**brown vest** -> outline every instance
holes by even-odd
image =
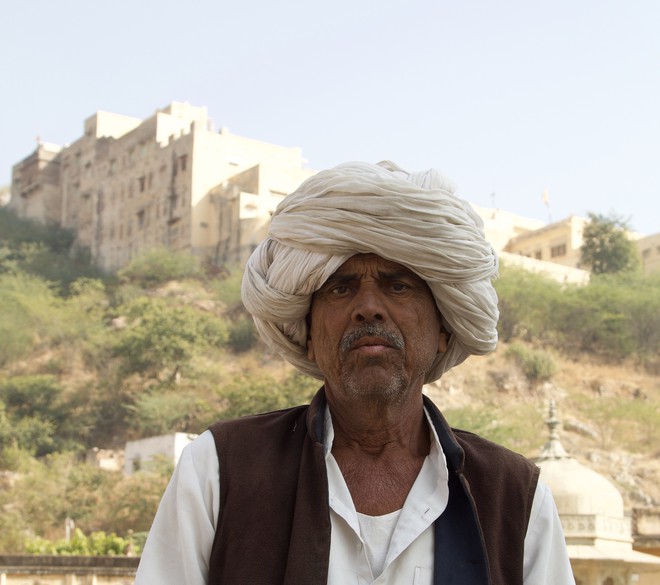
[[[326,585],[330,550],[330,517],[323,437],[325,395],[322,388],[310,405],[213,424],[210,428],[215,440],[220,466],[220,512],[210,560],[209,585]],[[446,457],[450,473],[448,507],[435,523],[434,583],[445,585],[522,585],[524,539],[538,477],[538,468],[519,455],[470,433],[451,429],[433,403],[425,397],[425,402]]]

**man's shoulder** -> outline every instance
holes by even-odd
[[[466,468],[479,464],[492,471],[499,472],[520,471],[525,470],[534,475],[537,466],[523,455],[471,432],[452,428],[455,437],[465,453],[465,460]]]
[[[300,405],[294,407],[262,413],[250,415],[235,419],[220,420],[212,424],[209,429],[215,438],[235,436],[238,438],[247,435],[264,434],[271,435],[275,432],[296,432],[310,405]]]

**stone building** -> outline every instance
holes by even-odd
[[[640,253],[642,266],[644,272],[660,272],[660,233],[657,234],[646,236],[635,241]]]
[[[197,435],[188,433],[177,432],[169,434],[145,438],[127,442],[125,446],[124,455],[124,473],[129,476],[138,471],[146,469],[156,460],[159,458],[176,466],[184,448],[197,437]]]
[[[145,120],[99,111],[84,122],[84,135],[66,147],[41,142],[33,153],[13,167],[10,207],[21,217],[54,223],[75,231],[78,245],[88,248],[98,265],[109,272],[125,266],[138,253],[157,247],[188,251],[217,263],[242,264],[256,244],[263,239],[271,216],[279,201],[313,173],[305,168],[300,149],[275,145],[231,134],[226,128],[215,133],[205,108],[174,102]],[[590,274],[579,267],[582,233],[587,220],[575,216],[550,224],[501,210],[472,205],[484,221],[486,235],[506,263],[521,265],[563,282],[586,283]],[[660,234],[637,240],[645,271],[660,270]]]
[[[284,147],[234,135],[225,129],[215,133],[205,108],[174,102],[145,120],[99,111],[84,122],[84,135],[67,147],[41,143],[33,153],[13,167],[10,207],[21,217],[55,223],[75,231],[78,245],[87,247],[101,268],[112,271],[125,265],[139,252],[158,247],[188,251],[220,263],[241,263],[263,237],[271,215],[279,201],[314,172],[304,168],[300,149]]]
[[[548,261],[558,264],[575,268],[579,267],[580,255],[580,250],[583,240],[583,229],[589,221],[575,216],[570,216],[569,218],[526,232],[509,240],[504,248],[504,251],[543,261]]]
[[[565,241],[566,226],[562,224],[559,230],[549,230],[543,221],[522,216],[503,210],[472,205],[483,221],[486,238],[493,246],[498,253],[502,264],[520,267],[530,271],[542,274],[559,282],[584,285],[589,282],[590,272],[577,267],[575,256],[579,257],[579,249],[573,252],[576,265],[569,262],[557,263],[550,253],[549,239]],[[545,248],[547,253],[543,254]]]
[[[571,216],[565,219],[546,225],[536,226],[518,233],[510,232],[511,236],[501,248],[503,252],[543,262],[549,262],[557,266],[563,266],[575,269],[580,269],[581,249],[583,242],[583,231],[589,220],[575,216]],[[642,270],[647,273],[654,272],[660,272],[660,233],[649,236],[642,236],[638,233],[628,232],[628,236],[634,243],[640,255]]]

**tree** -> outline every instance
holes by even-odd
[[[122,332],[114,348],[114,353],[123,360],[124,373],[129,374],[138,373],[151,378],[162,381],[162,376],[174,380],[182,365],[188,362],[195,353],[206,347],[213,346],[218,347],[226,343],[228,336],[226,325],[219,318],[187,306],[175,307],[160,299],[141,297],[126,307],[128,317],[133,323]]]
[[[637,250],[634,243],[628,238],[627,233],[629,227],[626,221],[615,215],[606,216],[594,213],[589,213],[589,222],[585,227],[583,235],[583,244],[581,250],[581,265],[587,267],[595,274],[626,272],[631,272],[637,270],[640,264]]]

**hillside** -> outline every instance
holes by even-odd
[[[15,236],[0,242],[0,508],[0,551],[24,552],[26,534],[56,538],[68,517],[85,533],[100,530],[126,535],[146,532],[172,468],[167,465],[128,476],[91,467],[83,461],[91,449],[121,449],[127,440],[179,431],[199,433],[215,420],[307,402],[319,383],[299,374],[256,340],[254,326],[240,304],[241,270],[203,265],[191,257],[159,249],[137,258],[115,276],[100,275],[83,255],[73,253],[71,235],[14,223],[5,217]],[[549,436],[544,424],[550,399],[555,400],[562,423],[561,442],[575,458],[610,478],[622,491],[628,508],[660,504],[660,278],[634,274],[602,276],[583,287],[566,286],[505,265],[496,283],[500,304],[500,346],[491,356],[470,358],[427,389],[453,426],[471,430],[533,458]]]
[[[500,343],[497,351],[486,357],[474,357],[447,373],[439,382],[428,388],[428,393],[446,414],[451,424],[479,432],[532,458],[538,455],[548,438],[548,429],[544,422],[548,416],[549,400],[556,400],[557,416],[561,420],[560,439],[566,450],[579,461],[610,479],[621,491],[627,509],[660,504],[660,378],[629,364],[612,365],[585,354],[568,358],[554,355],[559,369],[552,380],[532,386],[506,356],[506,343]]]

